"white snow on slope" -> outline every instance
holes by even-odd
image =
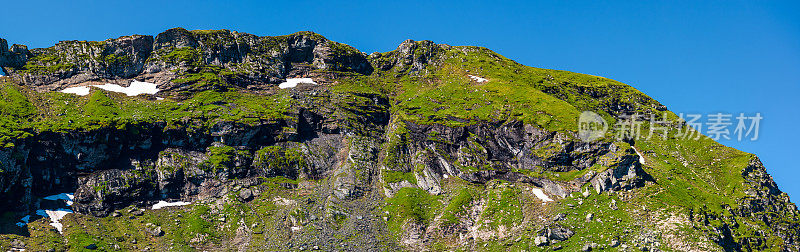
[[[279,88],[283,89],[296,87],[298,84],[302,83],[313,84],[317,84],[310,78],[289,78],[284,82],[280,84],[279,83]]]
[[[479,83],[489,82],[487,81],[489,80],[478,76],[470,75],[469,76],[470,78]]]
[[[59,221],[66,215],[74,212],[70,209],[62,208],[56,209],[42,209],[36,210],[36,214],[44,217],[48,217],[51,221],[50,225],[54,227],[61,233],[63,230],[63,226]],[[48,200],[55,201],[64,200],[67,206],[72,206],[74,198],[74,193],[62,193],[49,196],[43,198],[44,200]],[[26,224],[29,220],[30,216],[26,216],[21,220]],[[25,226],[18,223],[16,224],[19,226]]]
[[[128,96],[136,96],[142,94],[155,94],[161,90],[156,87],[156,84],[144,82],[134,81],[127,87],[123,87],[119,85],[115,84],[93,85],[92,86],[108,91],[122,93],[126,94]],[[63,93],[68,93],[75,94],[81,96],[89,95],[90,87],[86,86],[81,87],[73,87],[67,88],[61,91]]]
[[[550,197],[545,194],[542,189],[536,188],[532,188],[532,190],[535,196],[542,200],[542,201],[547,202],[553,201]]]
[[[639,162],[643,165],[645,164],[645,160],[640,152],[634,147],[632,147],[639,157]]]
[[[58,194],[45,197],[42,199],[49,200],[63,200],[66,202],[67,206],[71,206],[73,203],[74,198],[74,194],[72,193],[60,193],[62,194]]]
[[[160,201],[151,207],[154,210],[160,209],[165,207],[178,206],[183,206],[191,204],[190,202],[181,202],[183,201],[172,202]]]
[[[60,92],[64,93],[68,93],[77,95],[82,96],[88,95],[90,91],[90,89],[88,86],[84,86],[82,87],[72,87],[64,89],[61,91]]]
[[[36,214],[45,217],[49,217],[51,221],[50,225],[54,227],[61,233],[63,232],[63,226],[60,222],[61,219],[65,216],[70,213],[73,213],[73,211],[69,209],[59,208],[60,209],[52,210],[41,210],[41,209],[36,211]]]

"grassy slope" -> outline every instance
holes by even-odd
[[[118,93],[109,92],[93,88],[89,96],[80,96],[55,92],[38,93],[17,85],[4,78],[0,82],[0,108],[5,112],[0,129],[0,143],[9,144],[15,139],[23,138],[35,132],[50,131],[56,132],[96,130],[105,127],[123,127],[143,123],[164,122],[169,127],[183,127],[201,129],[221,121],[234,121],[247,124],[256,123],[260,120],[290,119],[287,114],[293,102],[286,91],[271,95],[261,96],[233,91],[227,92],[206,91],[197,94],[189,100],[182,101],[164,100],[158,101],[140,97],[128,97]]]
[[[460,126],[480,121],[519,120],[553,131],[577,131],[576,118],[579,111],[588,110],[600,113],[613,125],[612,104],[630,105],[632,113],[660,115],[658,103],[630,86],[605,78],[562,71],[542,69],[523,66],[483,48],[467,47],[454,47],[446,51],[443,64],[436,68],[429,68],[430,74],[419,77],[404,75],[400,77],[377,77],[380,81],[368,80],[350,84],[375,90],[386,89],[394,93],[393,113],[401,119],[424,124],[433,123]],[[745,187],[741,172],[755,156],[719,144],[707,138],[687,139],[676,137],[674,128],[667,139],[653,138],[636,142],[637,149],[646,153],[647,165],[643,168],[658,181],[629,195],[593,195],[583,200],[586,204],[578,205],[576,200],[568,200],[550,207],[569,215],[567,223],[577,232],[576,238],[557,245],[576,250],[589,241],[607,245],[613,238],[624,241],[639,239],[646,230],[659,230],[664,234],[678,234],[682,237],[676,241],[662,243],[660,247],[692,245],[714,249],[714,245],[705,236],[714,232],[708,228],[685,220],[690,212],[704,211],[721,216],[730,216],[725,207],[737,208]],[[438,217],[453,216],[442,205],[450,209],[465,202],[462,195],[439,196],[440,204],[422,204],[428,207],[414,211],[408,216],[402,216],[403,211],[398,212],[400,220],[416,219],[425,224]],[[758,231],[770,232],[763,222],[748,220],[739,220],[748,223],[738,227],[736,238],[754,234]],[[532,240],[524,239],[517,242],[488,241],[487,250],[513,248],[530,249]],[[391,206],[399,202],[414,203],[424,198],[405,192],[388,201]],[[778,249],[781,241],[773,235],[759,249]],[[664,222],[675,216],[683,219],[683,224],[667,225],[669,229],[664,230]],[[491,196],[489,188],[482,188],[479,197],[470,197],[469,202]],[[585,222],[583,215],[590,212],[605,222]],[[468,74],[490,79],[488,83],[478,83],[470,80]],[[608,206],[613,198],[621,210],[610,210]],[[673,113],[666,113],[669,120],[678,119]],[[581,91],[587,88],[596,91],[599,95]],[[383,82],[387,84],[376,89],[374,84]],[[670,236],[658,238],[666,240],[674,239]],[[359,89],[352,87],[337,87],[343,89]],[[403,180],[394,176],[392,182]],[[610,132],[607,138],[613,137],[614,132]],[[645,122],[643,130],[649,129]]]

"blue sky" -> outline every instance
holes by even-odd
[[[496,1],[413,1],[378,3],[369,1],[295,1],[287,2],[137,1],[133,3],[118,1],[5,1],[0,19],[0,36],[12,43],[25,44],[31,47],[47,47],[61,40],[99,40],[133,34],[157,34],[166,29],[179,26],[189,29],[229,29],[261,35],[281,35],[303,30],[315,31],[333,40],[349,44],[365,52],[390,51],[405,39],[432,40],[438,43],[484,46],[526,65],[545,68],[558,69],[609,77],[629,84],[665,104],[671,111],[689,113],[762,113],[760,140],[753,142],[722,141],[727,145],[759,155],[781,188],[792,196],[800,197],[800,171],[795,156],[799,149],[800,100],[800,3],[789,1],[708,1],[700,3],[693,1],[630,2],[562,1],[543,2],[515,1],[500,3]]]

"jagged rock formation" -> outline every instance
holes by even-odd
[[[299,250],[310,249],[339,250],[585,250],[609,248],[621,250],[800,250],[797,208],[779,189],[756,157],[705,140],[680,139],[676,133],[685,127],[679,123],[670,124],[665,136],[643,139],[616,139],[613,130],[596,142],[583,142],[578,138],[576,120],[581,110],[592,110],[611,120],[620,115],[643,114],[665,120],[677,118],[666,107],[627,85],[599,77],[523,66],[483,48],[442,45],[427,41],[405,41],[392,52],[367,54],[307,31],[274,38],[230,31],[189,31],[176,27],[155,36],[135,35],[101,41],[63,41],[50,48],[29,49],[0,40],[0,67],[10,76],[1,78],[0,161],[0,211],[11,213],[0,224],[0,249],[25,248],[32,250],[94,248],[132,250]],[[150,95],[127,97],[95,88],[85,97],[57,93],[64,88],[110,82],[125,86],[133,80],[156,83],[161,101]],[[19,219],[46,207],[61,207],[44,196],[74,192],[73,214],[65,215],[63,234],[50,228],[47,218],[14,225]],[[282,90],[277,84],[296,77],[312,78],[315,83]],[[187,206],[149,209],[159,201],[182,201]]]
[[[155,37],[142,35],[126,36],[99,42],[91,41],[62,41],[52,47],[28,51],[24,46],[15,45],[9,52],[7,47],[0,47],[6,56],[0,59],[7,73],[40,91],[53,91],[62,89],[71,85],[89,82],[122,81],[136,77],[156,83],[166,90],[182,90],[194,88],[223,88],[228,84],[244,87],[257,87],[272,83],[278,83],[288,77],[309,75],[313,69],[321,69],[369,74],[373,68],[366,59],[366,55],[349,46],[328,40],[316,34],[305,32],[275,37],[261,37],[245,33],[232,32],[227,30],[211,31],[190,31],[180,28],[165,31]],[[183,81],[173,82],[176,78]]]

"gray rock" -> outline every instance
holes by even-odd
[[[253,197],[252,191],[248,188],[248,189],[241,190],[238,195],[239,199],[243,201],[248,201],[252,199]]]
[[[12,241],[10,245],[11,245],[12,248],[21,249],[25,249],[26,245],[26,243],[22,241],[16,239]]]
[[[534,239],[534,244],[537,246],[543,246],[548,244],[548,240],[547,237],[543,236],[536,236]]]
[[[631,150],[624,155],[620,157],[620,162],[614,167],[598,174],[592,179],[589,181],[598,194],[605,191],[628,190],[634,188],[639,187],[644,185],[645,179],[649,177],[641,167],[637,155]]]
[[[144,214],[144,210],[140,209],[139,210],[138,208],[134,210],[130,213],[133,215],[138,216],[142,216]]]
[[[551,240],[558,241],[564,241],[568,239],[574,235],[574,232],[571,230],[561,226],[556,226],[548,228],[546,233],[548,238]]]
[[[155,224],[151,223],[147,223],[145,226],[145,231],[151,235],[155,237],[163,236],[164,234],[160,226],[156,226]]]

